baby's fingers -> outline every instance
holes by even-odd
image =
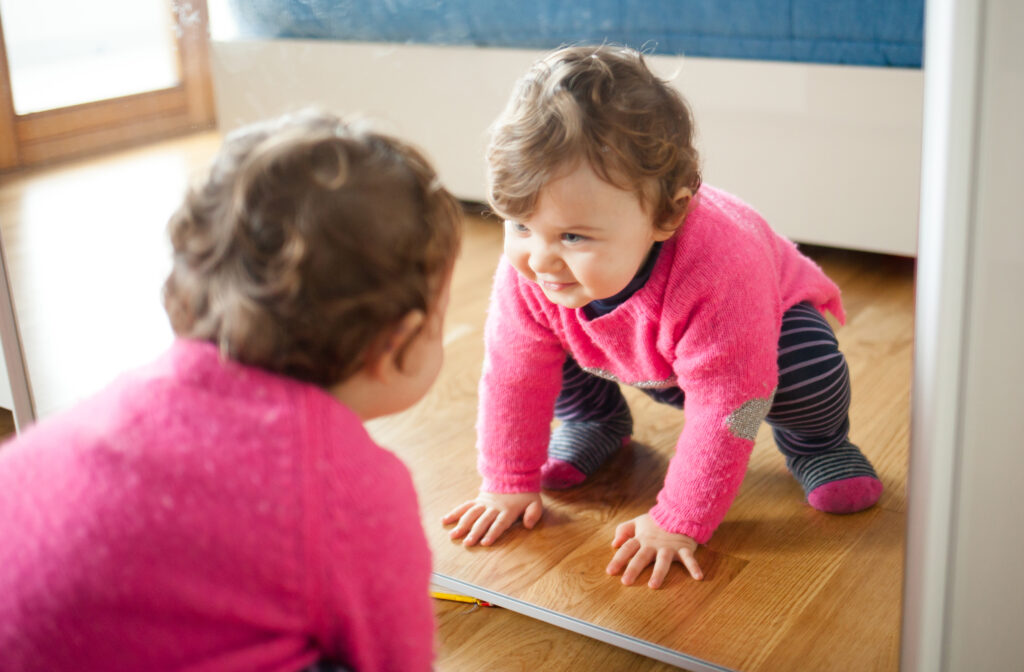
[[[528,505],[523,515],[523,524],[527,529],[531,529],[535,526],[542,516],[543,512],[543,505],[539,502],[533,502]]]
[[[489,529],[479,543],[483,546],[488,546],[495,542],[511,525],[515,520],[515,516],[506,511],[499,514],[495,520],[491,524]]]
[[[632,585],[645,568],[654,561],[657,551],[651,547],[641,547],[630,561],[623,575],[621,580],[624,585]]]
[[[476,504],[475,500],[468,500],[447,513],[442,519],[442,524],[447,525],[453,523],[461,517],[462,515]]]
[[[495,509],[488,509],[478,518],[462,543],[466,546],[472,546],[487,532],[491,525],[499,515],[499,511]]]
[[[678,550],[679,558],[690,574],[695,580],[703,580],[703,574],[698,562],[697,561],[693,550],[686,548]]]
[[[640,547],[640,542],[635,539],[630,539],[621,545],[615,554],[606,569],[606,573],[610,575],[616,575],[623,571],[623,570]]]
[[[657,589],[661,587],[670,569],[673,562],[673,552],[669,549],[663,548],[658,550],[651,577],[647,585],[653,589]]]
[[[612,542],[612,548],[620,548],[625,541],[635,536],[635,522],[631,520],[620,524],[616,527],[615,536]]]
[[[472,503],[472,505],[465,511],[461,515],[456,526],[450,532],[450,539],[458,539],[466,535],[470,530],[478,518],[486,511],[486,507],[481,504]]]

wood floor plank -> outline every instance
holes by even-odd
[[[804,507],[784,523],[761,531],[757,538],[772,539],[773,544],[749,562],[744,570],[679,641],[680,649],[701,653],[700,657],[736,670],[755,671],[785,636],[787,624],[820,599],[831,599],[820,591],[839,568],[852,544],[871,529],[878,514],[877,509],[845,517],[830,516]],[[852,652],[851,658],[857,659],[862,652]]]
[[[578,672],[586,670],[613,670],[617,672],[667,672],[676,668],[602,642],[555,627],[505,609],[477,608],[438,601],[435,612],[440,636],[437,667],[440,672]]]
[[[892,548],[901,548],[905,532],[905,515],[879,508],[875,525],[846,554],[841,565],[821,589],[823,597],[813,601],[788,626],[783,637],[756,669],[763,672],[788,672],[795,669],[826,670],[833,672],[860,672],[894,670],[899,666],[900,609],[902,590],[902,563],[893,557]],[[853,658],[847,655],[850,640],[863,643],[862,655]]]

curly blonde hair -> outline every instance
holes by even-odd
[[[562,170],[586,161],[600,178],[615,186],[635,192],[658,226],[666,226],[683,208],[674,197],[685,186],[695,195],[701,183],[698,154],[693,144],[694,130],[691,109],[679,93],[649,70],[641,53],[625,47],[605,45],[567,47],[555,51],[538,61],[516,85],[508,105],[492,126],[487,154],[490,207],[506,219],[528,219],[535,207],[539,191]]]
[[[459,248],[461,212],[458,202],[439,184],[435,171],[418,151],[401,141],[346,122],[326,112],[311,110],[243,128],[228,136],[207,174],[192,186],[168,224],[173,250],[173,268],[164,285],[164,306],[177,336],[214,342],[231,359],[325,387],[342,382],[359,370],[379,346],[382,337],[412,311],[432,312]]]

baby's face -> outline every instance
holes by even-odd
[[[524,221],[506,221],[504,253],[514,267],[526,278],[538,284],[548,299],[567,308],[579,308],[595,300],[612,297],[626,287],[644,262],[654,242],[668,239],[673,233],[659,230],[635,193],[620,189],[600,179],[588,164],[584,163],[571,172],[552,180],[541,190],[532,216]]]

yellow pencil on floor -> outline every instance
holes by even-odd
[[[483,607],[488,607],[495,606],[490,603],[468,596],[463,595],[446,593],[431,591],[430,594],[433,598],[451,601],[467,603],[473,603]]]

